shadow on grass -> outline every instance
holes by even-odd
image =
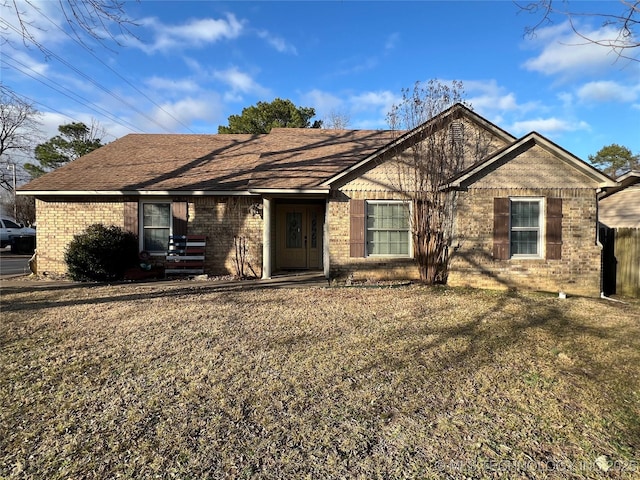
[[[562,365],[557,352],[549,348],[547,358],[555,375],[569,377],[569,381],[578,391],[584,384],[593,389],[599,387],[598,398],[602,419],[592,419],[603,423],[602,435],[610,438],[606,443],[615,447],[615,451],[605,452],[610,455],[620,455],[637,462],[637,453],[640,449],[640,401],[632,386],[639,384],[633,368],[623,369],[619,367],[640,364],[640,350],[634,349],[640,329],[629,326],[598,325],[592,321],[588,323],[567,314],[567,301],[544,295],[521,295],[514,291],[497,292],[496,300],[492,307],[454,324],[429,320],[417,329],[413,326],[398,329],[386,337],[389,343],[405,350],[406,356],[427,368],[431,367],[421,355],[425,350],[436,351],[440,349],[447,352],[440,360],[451,371],[459,371],[453,377],[462,379],[484,366],[493,366],[502,363],[501,357],[511,350],[525,351],[536,349],[534,332],[543,332],[546,339],[556,339],[558,345],[564,344],[572,355],[581,359],[574,364]],[[515,304],[520,317],[506,320],[502,312],[512,310]],[[407,347],[405,341],[417,335],[430,340],[423,343],[414,343]],[[410,368],[407,364],[391,360],[386,367],[393,369]],[[461,340],[464,348],[458,351],[446,348],[455,339]],[[537,372],[529,372],[531,382],[538,383]],[[527,369],[526,365],[510,365],[514,370]],[[535,459],[546,462],[554,459],[550,452],[548,458],[542,457]],[[606,306],[605,302],[593,299],[599,306]],[[468,290],[471,302],[476,291]],[[371,371],[379,369],[380,365],[371,364]],[[611,309],[624,308],[618,305],[611,305]],[[450,312],[442,311],[442,315],[445,319]],[[603,355],[604,348],[612,355]],[[573,401],[569,398],[558,401]],[[585,344],[591,347],[581,349]]]
[[[206,283],[187,280],[179,282],[145,282],[133,283],[125,282],[103,283],[68,283],[70,284],[13,286],[2,288],[3,296],[12,295],[21,295],[39,292],[67,293],[76,290],[85,293],[90,291],[109,288],[115,290],[143,290],[136,293],[117,293],[102,297],[78,296],[72,299],[50,299],[56,295],[46,295],[49,299],[32,301],[20,299],[21,302],[3,301],[2,310],[7,311],[24,311],[45,309],[66,306],[91,305],[97,305],[127,301],[143,301],[158,298],[182,297],[186,295],[223,292],[233,293],[249,290],[261,290],[283,288],[325,287],[326,280],[318,276],[302,279],[284,277],[266,281],[256,280],[238,280]]]
[[[422,432],[419,448],[430,449],[431,441],[450,442],[430,451],[467,454],[467,459],[476,459],[469,444],[484,434],[478,427],[490,425],[488,432],[515,450],[520,448],[537,461],[547,463],[571,454],[570,448],[553,449],[553,443],[565,439],[563,431],[536,425],[536,418],[512,424],[529,428],[523,434],[496,427],[501,415],[528,415],[527,404],[505,407],[500,394],[514,395],[512,387],[537,401],[550,393],[549,403],[563,418],[574,442],[588,414],[579,410],[587,406],[584,398],[555,398],[586,386],[590,391],[600,383],[603,391],[593,408],[611,427],[586,430],[603,436],[597,440],[585,439],[591,449],[601,446],[615,459],[613,447],[623,452],[637,452],[639,439],[637,399],[631,393],[615,396],[637,384],[628,372],[614,372],[617,362],[640,363],[638,355],[617,354],[611,361],[594,353],[593,347],[624,351],[638,344],[631,334],[639,331],[614,322],[607,325],[584,321],[568,308],[573,300],[559,300],[549,296],[443,288],[398,288],[386,299],[371,289],[327,290],[317,295],[317,318],[295,326],[278,313],[289,309],[288,294],[243,295],[243,286],[226,287],[213,284],[184,285],[153,283],[141,285],[76,285],[38,293],[39,298],[20,306],[7,304],[11,312],[23,312],[31,318],[54,307],[144,301],[155,298],[183,299],[201,305],[206,315],[215,316],[219,305],[232,304],[239,307],[213,321],[168,324],[182,329],[188,356],[153,344],[153,330],[140,329],[141,343],[130,347],[137,352],[157,347],[155,364],[183,365],[192,353],[197,359],[192,369],[183,371],[186,386],[204,363],[200,345],[222,346],[219,362],[227,369],[216,374],[216,366],[209,365],[211,378],[206,381],[187,422],[202,419],[203,412],[216,420],[201,431],[214,439],[234,429],[240,439],[231,446],[242,454],[261,444],[263,454],[277,465],[279,456],[270,457],[262,442],[266,434],[258,429],[274,418],[282,429],[269,434],[279,442],[279,454],[294,452],[326,454],[326,450],[313,450],[318,440],[327,442],[327,449],[334,448],[340,431],[346,437],[362,431],[367,444],[359,450],[339,449],[348,474],[375,451],[402,447],[402,442],[389,446],[405,432],[394,431],[394,422],[399,418],[398,428]],[[574,366],[558,366],[553,348],[558,343],[581,348],[583,338],[594,339]],[[155,425],[164,410],[143,414],[137,430],[155,439]],[[442,431],[424,424],[452,419],[462,411],[461,420],[470,423],[460,431]],[[564,375],[568,372],[571,389],[552,389],[535,375]],[[286,443],[297,435],[295,428],[299,419],[310,421],[311,430],[295,448]],[[226,410],[204,393],[220,383],[225,383],[218,398],[238,408]],[[513,386],[492,385],[487,373],[512,377]],[[538,435],[533,441],[521,438],[517,447],[505,440],[510,435]],[[413,449],[409,459],[427,464],[433,458]],[[161,370],[163,381],[172,384],[180,370]],[[509,364],[521,350],[529,364]],[[263,419],[255,415],[256,403],[268,409]],[[210,297],[208,311],[200,294],[225,293]],[[152,391],[173,407],[174,397]],[[483,395],[487,405],[474,404],[473,394]],[[323,359],[320,372],[313,360],[314,353]],[[251,284],[251,289],[268,290],[272,285]],[[575,402],[576,410],[563,410],[565,402]],[[587,305],[605,312],[602,301]],[[210,326],[215,322],[224,327],[212,333]],[[365,394],[376,400],[375,406],[362,398]],[[385,384],[396,380],[399,392]],[[300,308],[310,309],[314,304],[304,301]],[[621,385],[612,385],[610,376],[618,378]],[[324,427],[330,433],[319,434],[316,427]],[[611,316],[621,308],[611,304]],[[536,345],[542,331],[545,344]],[[434,395],[434,400],[422,400],[422,395]],[[537,372],[549,362],[552,368]],[[142,405],[146,396],[135,397]],[[192,446],[194,454],[204,447]],[[481,369],[484,376],[473,377]]]

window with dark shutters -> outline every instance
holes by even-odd
[[[365,222],[366,218],[365,211],[365,200],[350,199],[350,257],[365,257]]]
[[[524,228],[517,225],[518,218],[517,211],[511,212],[511,203],[519,202],[526,207],[525,203],[532,201],[525,199],[494,198],[493,258],[499,260],[505,260],[513,257],[526,258],[527,252],[533,255],[534,251],[529,252],[517,250],[526,242],[514,236]],[[551,260],[561,259],[562,241],[562,198],[546,198],[545,223],[545,245],[546,259]],[[512,225],[512,221],[516,221],[516,225]],[[540,258],[540,252],[536,258]],[[511,250],[515,249],[515,253]]]
[[[493,257],[497,260],[505,260],[510,258],[510,240],[509,236],[510,226],[510,202],[509,198],[494,198],[494,227],[493,250]]]
[[[561,259],[562,235],[562,198],[547,198],[546,225],[546,258],[552,260]]]

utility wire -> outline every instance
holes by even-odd
[[[54,81],[45,77],[28,66],[8,55],[4,54],[0,61],[8,66],[54,90],[68,98],[101,115],[105,116],[114,122],[129,129],[133,132],[141,131],[136,126],[129,122],[118,118],[106,110],[96,105],[89,100],[83,97]],[[31,71],[33,74],[21,69],[17,66],[7,62],[7,58],[26,69]],[[38,77],[46,79],[45,81]]]
[[[21,95],[22,98],[35,105],[38,105],[50,111],[60,114],[60,115],[69,119],[72,121],[75,121],[75,118],[63,112],[43,103],[39,101],[22,94]],[[121,124],[123,126],[131,130],[135,133],[139,133],[139,130],[133,130],[129,127]],[[118,138],[107,132],[106,132],[107,135],[114,138],[114,140]]]
[[[37,8],[38,13],[54,26],[87,52],[100,63],[150,102],[159,109],[188,130],[190,133],[196,133],[186,124],[165,109],[135,85],[113,68],[106,63],[87,46],[71,35],[59,25],[56,23],[49,17],[38,9]]]
[[[125,99],[114,93],[96,81],[88,75],[82,72],[74,66],[51,50],[38,43],[34,40],[30,39],[43,53],[56,59],[101,90],[127,106],[137,113],[167,132],[171,134],[171,130],[167,128],[145,113],[140,110],[136,107],[125,100]],[[0,18],[0,22],[20,35],[20,31],[4,20]]]

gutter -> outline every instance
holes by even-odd
[[[149,196],[256,196],[256,194],[248,190],[234,191],[201,191],[172,191],[168,190],[162,191],[144,191],[133,190],[129,191],[121,190],[109,191],[85,190],[74,190],[70,191],[66,190],[56,191],[47,190],[43,191],[33,190],[17,190],[16,195],[33,196],[142,196],[140,197]]]

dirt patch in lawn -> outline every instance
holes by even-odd
[[[552,296],[421,287],[218,290],[212,285],[158,284],[85,287],[71,284],[47,289],[5,289],[2,293],[2,319],[0,323],[0,478],[32,478],[141,477],[219,478],[638,478],[640,441],[640,314],[638,306],[581,298],[558,299]]]

